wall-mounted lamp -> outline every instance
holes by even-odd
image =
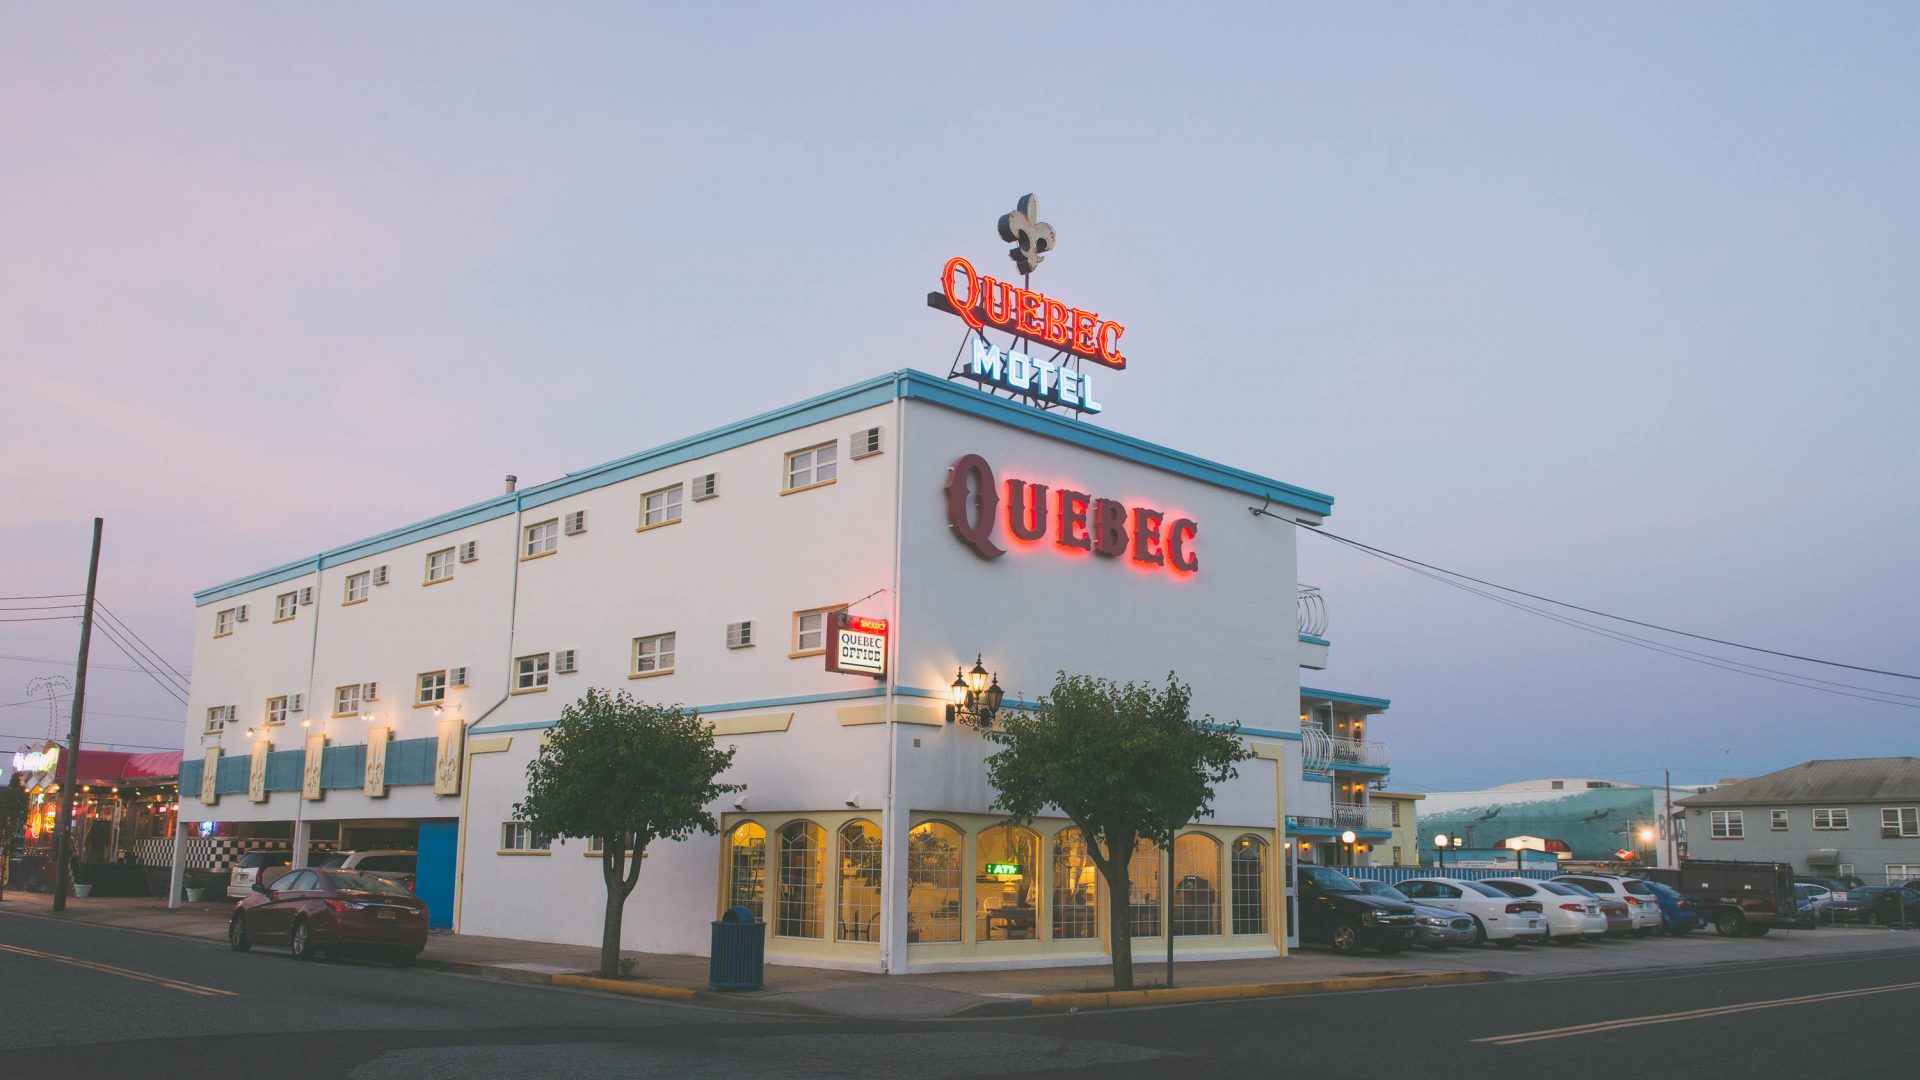
[[[956,670],[956,678],[950,687],[950,703],[947,716],[948,722],[958,721],[982,731],[991,727],[1003,700],[1004,693],[997,680],[997,673],[990,677],[983,664],[983,657],[977,653],[975,666],[969,671]]]
[[[1350,845],[1354,844],[1357,840],[1357,836],[1355,832],[1351,830],[1346,830],[1341,835],[1341,839],[1342,843]]]

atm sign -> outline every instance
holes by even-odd
[[[831,672],[866,675],[876,678],[884,678],[886,674],[889,624],[887,620],[858,616],[837,612],[830,615],[826,670]]]

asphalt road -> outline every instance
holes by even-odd
[[[1920,1009],[1920,948],[1815,960],[1503,981],[1494,983],[1046,1016],[904,1024],[757,1016],[348,962],[297,963],[276,948],[235,955],[216,943],[0,914],[0,1077],[347,1077],[356,1080],[434,1080],[438,1078],[837,1077],[1271,1077],[1292,1072],[1415,1080],[1448,1077],[1733,1077],[1903,1075],[1911,1069]]]

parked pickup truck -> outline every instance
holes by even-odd
[[[1794,922],[1798,911],[1791,865],[1784,863],[1686,859],[1681,862],[1676,890],[1701,902],[1707,920],[1721,936],[1764,936],[1776,925],[1785,926]]]

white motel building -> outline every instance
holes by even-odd
[[[1295,525],[1249,512],[1261,508],[1312,525],[1331,512],[1332,498],[920,372],[905,369],[200,591],[181,811],[182,832],[290,842],[300,859],[311,841],[419,850],[418,888],[439,923],[473,935],[598,944],[605,887],[587,841],[538,838],[513,819],[528,764],[563,707],[596,686],[696,708],[738,755],[724,779],[746,787],[714,807],[722,832],[650,848],[624,924],[626,949],[704,955],[717,914],[741,903],[765,920],[770,962],[893,972],[1105,962],[1113,933],[1133,932],[1138,955],[1158,955],[1170,930],[1183,958],[1283,956],[1295,934],[1288,911],[1294,862],[1385,862],[1389,823],[1367,806],[1367,787],[1387,774],[1386,748],[1367,729],[1388,701],[1301,686],[1301,669],[1325,669],[1329,647],[1316,593],[1297,585]],[[1238,724],[1254,755],[1174,846],[1170,906],[1163,899],[1164,854],[1144,845],[1134,861],[1131,927],[1110,927],[1098,876],[1066,819],[1013,828],[996,815],[983,761],[994,748],[975,728],[948,719],[952,683],[980,659],[1014,707],[1047,691],[1057,670],[1160,683],[1171,669],[1192,686],[1194,711]],[[834,612],[887,621],[884,677],[827,670]]]

